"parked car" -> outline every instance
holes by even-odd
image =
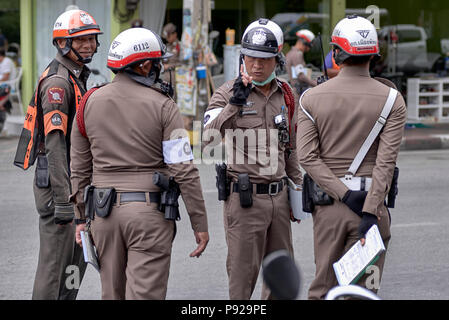
[[[380,45],[384,52],[385,58],[384,62],[389,70],[394,70],[398,72],[403,72],[410,75],[422,72],[429,72],[436,60],[441,55],[438,53],[427,53],[427,41],[428,37],[423,27],[410,24],[398,24],[400,25],[384,26],[379,32]]]

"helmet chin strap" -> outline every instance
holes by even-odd
[[[89,57],[85,58],[82,57],[76,50],[72,48],[72,50],[77,57],[79,62],[84,63],[82,64],[87,64],[91,62],[93,57],[94,53]]]
[[[58,50],[63,56],[67,55],[70,51],[73,51],[79,62],[84,63],[82,64],[87,64],[91,62],[94,55],[97,51],[99,44],[98,40],[96,40],[96,46],[95,50],[91,56],[86,58],[83,58],[72,46],[72,38],[68,38],[67,40],[66,38],[66,43],[64,48],[60,48],[58,44],[57,46]]]

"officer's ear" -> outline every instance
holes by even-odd
[[[151,60],[148,60],[144,61],[141,65],[142,71],[146,74],[148,74],[150,72],[152,65],[153,61]]]
[[[137,73],[141,75],[146,76],[148,75],[151,69],[152,65],[152,61],[151,60],[147,60],[133,66],[132,69]]]
[[[58,45],[61,49],[65,48],[67,40],[68,39],[62,38],[58,38],[60,39],[56,39],[56,41]]]

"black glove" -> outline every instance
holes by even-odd
[[[363,212],[362,215],[362,219],[360,223],[358,231],[359,231],[359,238],[365,238],[367,232],[372,226],[376,224],[377,225],[378,218],[374,215],[369,213]]]
[[[346,204],[351,210],[362,218],[362,211],[365,200],[368,193],[367,191],[356,191],[348,190],[344,196],[342,200],[342,202]]]
[[[244,85],[241,77],[238,77],[233,86],[233,95],[230,99],[230,103],[234,105],[241,106],[242,106],[246,105],[248,96],[249,96],[251,89],[252,86],[249,82],[248,87]]]
[[[55,204],[55,211],[54,215],[55,221],[54,219],[55,224],[61,225],[65,225],[66,224],[71,223],[74,217],[74,208],[73,204],[69,203],[65,203],[67,204]]]

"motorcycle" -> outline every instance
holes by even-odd
[[[11,87],[7,84],[1,84],[0,87],[0,134],[3,129],[7,116],[7,112],[9,115],[11,112],[12,106],[10,101],[9,100],[9,96],[11,89]]]

